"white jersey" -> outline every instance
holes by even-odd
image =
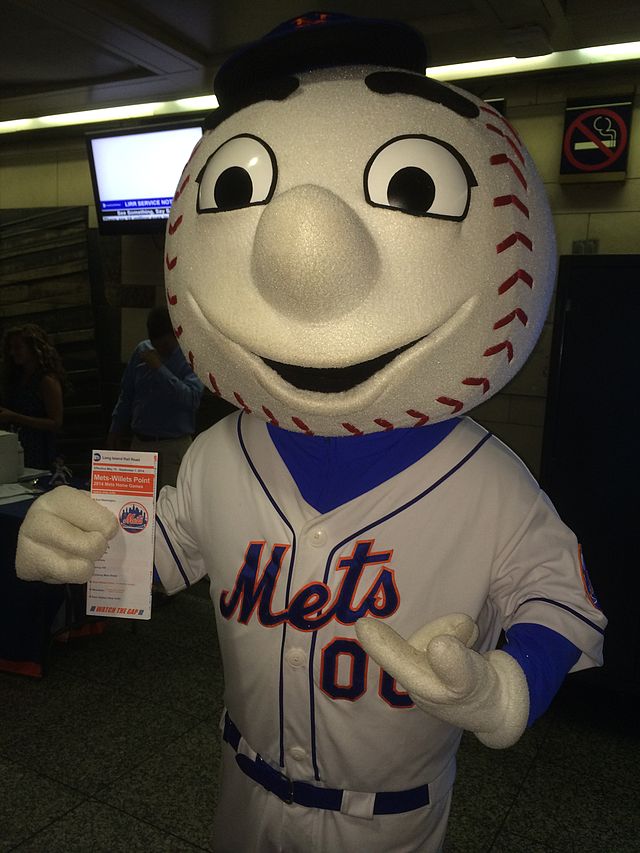
[[[606,621],[583,586],[578,543],[519,459],[475,422],[464,418],[444,440],[419,461],[363,495],[323,515],[306,503],[273,445],[265,423],[250,417],[233,414],[197,438],[184,460],[176,489],[166,487],[159,497],[156,567],[168,593],[209,575],[225,672],[226,707],[248,748],[292,779],[357,792],[378,792],[411,789],[429,782],[449,790],[460,731],[417,710],[406,693],[366,655],[356,640],[355,621],[365,615],[384,619],[404,637],[436,618],[452,613],[466,613],[479,624],[478,652],[495,648],[500,632],[519,622],[538,623],[562,634],[583,652],[575,670],[601,663],[602,633]],[[405,816],[409,839],[417,832]]]

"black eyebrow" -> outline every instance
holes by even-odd
[[[474,118],[478,116],[480,111],[475,103],[454,90],[433,79],[419,75],[398,71],[379,71],[368,75],[365,80],[365,84],[371,91],[381,94],[403,94],[412,95],[428,101],[438,103],[463,117]]]
[[[219,108],[210,113],[205,119],[202,130],[212,130],[234,114],[251,105],[265,101],[283,101],[299,88],[300,83],[296,77],[288,76],[268,78],[252,86],[231,93],[227,93]]]

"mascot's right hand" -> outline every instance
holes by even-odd
[[[526,726],[529,710],[529,694],[525,675],[518,663],[506,652],[495,650],[480,654],[472,649],[478,635],[477,627],[471,618],[463,614],[451,614],[430,622],[405,641],[390,626],[371,617],[361,619],[355,624],[358,640],[365,651],[409,693],[416,706],[426,713],[452,725],[474,732],[481,742],[492,748],[503,748],[516,743]]]
[[[43,581],[47,583],[86,583],[94,573],[95,563],[105,552],[109,541],[117,532],[119,528],[117,520],[111,512],[99,504],[86,492],[66,486],[59,486],[36,500],[27,513],[19,532],[16,559],[16,572],[19,578],[30,581]]]

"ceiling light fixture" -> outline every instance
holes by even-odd
[[[445,81],[455,81],[500,75],[511,75],[520,73],[640,59],[640,41],[554,52],[538,56],[522,58],[510,57],[426,68],[426,76]],[[19,119],[0,122],[0,134],[37,130],[47,128],[90,124],[210,110],[219,107],[215,95],[209,95],[161,102],[95,109],[28,119]]]
[[[29,119],[22,119],[0,122],[0,134],[57,127],[91,124],[167,115],[175,116],[184,113],[212,110],[218,107],[217,97],[212,95],[188,98],[171,101],[102,108],[69,113],[52,115]]]
[[[556,69],[629,60],[640,60],[640,41],[625,43],[599,46],[566,51],[559,51],[543,55],[523,58],[508,57],[450,65],[437,66],[425,69],[427,76],[444,81],[452,81],[501,75],[510,75],[525,72]]]

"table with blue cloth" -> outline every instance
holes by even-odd
[[[39,678],[45,674],[54,629],[59,635],[100,633],[105,620],[93,620],[85,616],[86,585],[56,584],[21,580],[17,578],[15,568],[16,545],[20,526],[34,498],[27,499],[0,505],[0,671]]]
[[[15,556],[19,528],[34,499],[30,498],[23,501],[0,505],[0,670],[41,678],[44,673],[54,620],[64,601],[66,593],[65,585],[23,581],[17,578],[15,570]]]

